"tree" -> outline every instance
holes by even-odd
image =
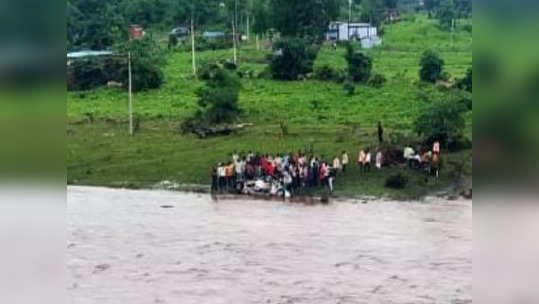
[[[361,15],[361,21],[370,23],[377,27],[381,26],[385,18],[385,13],[387,9],[385,0],[364,0],[362,3],[363,11]]]
[[[196,30],[210,21],[218,15],[221,2],[217,0],[179,0],[174,8],[174,15],[173,19],[175,22],[188,21],[190,26],[191,42],[191,50],[193,74],[197,76],[196,51]]]
[[[253,28],[253,32],[256,36],[257,49],[260,49],[259,42],[259,37],[266,34],[270,27],[270,21],[267,14],[269,14],[267,5],[265,1],[259,1],[255,7],[253,12],[254,18]]]
[[[67,4],[67,44],[70,49],[83,49],[87,48],[97,50],[102,50],[112,46],[116,42],[120,40],[127,39],[127,25],[124,17],[121,11],[121,0],[112,0],[108,1],[102,0],[70,0]]]
[[[466,75],[464,78],[458,80],[456,85],[457,85],[458,88],[469,92],[472,93],[472,68],[468,68]]]
[[[317,42],[322,41],[327,30],[330,21],[338,16],[341,2],[340,0],[304,0],[300,1],[280,0],[270,0],[270,6],[269,6],[272,24],[275,29],[280,32],[281,36],[297,37]]]
[[[468,110],[463,104],[452,101],[438,102],[432,106],[416,119],[414,123],[414,131],[423,138],[424,143],[429,145],[436,141],[440,141],[441,144],[447,147],[461,141],[463,137],[463,131],[465,127],[465,120],[462,115]]]
[[[162,85],[164,78],[162,68],[165,63],[163,58],[163,51],[159,46],[151,35],[146,35],[143,39],[130,40],[120,44],[116,47],[119,54],[126,54],[131,51],[132,59],[132,90],[135,92],[150,89],[158,88]],[[128,76],[127,66],[124,64],[120,66],[120,80],[126,85]]]
[[[437,10],[440,4],[440,0],[424,0],[424,5],[425,11],[426,9],[429,14],[429,17],[432,16],[432,13]]]
[[[131,0],[124,2],[123,9],[129,24],[139,24],[145,27],[149,27],[162,21],[166,13],[169,9],[170,2],[163,0]]]
[[[453,22],[456,17],[456,13],[454,4],[452,0],[442,0],[442,2],[436,14],[436,18],[437,18],[441,27],[445,30],[449,30],[453,28]]]
[[[212,124],[226,123],[233,122],[241,112],[238,103],[238,98],[241,87],[240,81],[235,74],[217,65],[213,65],[211,75],[206,82],[206,85],[197,91],[197,95],[199,98],[198,104],[203,110],[198,112],[197,116],[204,122],[208,122]]]
[[[467,18],[471,17],[472,13],[472,0],[454,0],[455,8],[457,16],[457,17],[462,18]]]
[[[301,75],[305,75],[312,72],[314,63],[318,50],[317,46],[311,45],[303,39],[297,38],[284,38],[275,43],[275,53],[272,57],[270,63],[270,68],[273,78],[283,80],[297,80]]]
[[[356,82],[360,82],[364,83],[368,81],[370,77],[372,68],[372,59],[366,55],[355,51],[354,47],[350,43],[347,47],[347,53],[345,58],[348,63],[348,72],[349,76],[352,80]]]
[[[444,62],[438,55],[438,54],[430,50],[426,50],[422,55],[420,61],[420,68],[419,75],[421,80],[426,82],[435,83],[441,76],[443,70]]]

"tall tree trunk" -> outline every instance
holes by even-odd
[[[191,20],[191,38],[192,56],[192,62],[193,74],[196,78],[197,74],[196,61],[196,56],[195,51],[196,53],[195,42],[194,21],[192,15]]]
[[[256,47],[259,52],[260,49],[260,44],[259,37],[258,33],[255,37],[256,43]]]

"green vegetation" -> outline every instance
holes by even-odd
[[[198,104],[203,110],[197,113],[196,117],[202,125],[203,123],[215,124],[231,122],[235,121],[240,112],[237,101],[241,84],[235,75],[225,69],[218,66],[214,66],[214,71],[206,82],[206,86],[202,87],[197,91],[197,95],[199,98]]]
[[[283,38],[275,43],[274,49],[279,53],[272,56],[270,64],[270,68],[273,78],[283,80],[295,80],[313,71],[313,65],[318,51],[317,46],[311,45],[303,39],[293,38]]]
[[[356,52],[352,44],[347,44],[347,53],[345,57],[348,64],[348,72],[350,79],[356,82],[360,82],[364,83],[368,81],[370,77],[372,68],[372,59],[360,52]]]
[[[440,79],[443,71],[444,61],[434,51],[428,50],[423,53],[421,57],[420,64],[421,68],[420,69],[419,76],[422,81],[433,83]]]
[[[99,185],[118,187],[151,187],[164,179],[186,184],[209,184],[209,166],[219,161],[228,160],[231,152],[255,150],[273,153],[311,149],[328,159],[344,150],[348,151],[353,162],[359,146],[376,148],[376,123],[382,120],[388,139],[397,144],[407,144],[416,138],[412,128],[417,118],[432,105],[432,101],[449,99],[451,92],[438,89],[431,84],[420,84],[418,80],[420,55],[427,48],[435,50],[445,62],[445,70],[454,80],[464,77],[472,62],[471,33],[462,30],[451,33],[441,31],[435,21],[417,14],[414,20],[406,20],[387,27],[382,48],[362,51],[371,58],[373,73],[383,74],[388,80],[381,88],[358,85],[353,96],[347,96],[342,83],[312,80],[290,82],[259,78],[268,67],[266,57],[271,50],[258,51],[254,44],[243,45],[240,50],[238,71],[243,74],[238,103],[242,111],[238,121],[254,124],[236,135],[201,140],[194,135],[183,135],[180,129],[181,123],[199,111],[197,91],[206,84],[192,76],[190,53],[177,50],[168,52],[165,58],[167,62],[163,69],[165,81],[160,89],[140,92],[134,95],[135,113],[140,122],[139,129],[134,137],[127,136],[127,93],[123,90],[102,87],[88,92],[69,92],[67,96],[68,133],[68,182],[72,184]],[[466,172],[471,173],[471,149],[455,153],[442,153],[441,179],[426,182],[422,174],[399,168],[375,171],[362,177],[353,165],[344,176],[338,177],[335,184],[336,196],[376,195],[403,199],[414,198],[445,187],[451,182],[451,164],[465,164]],[[314,69],[327,66],[339,73],[346,71],[345,48],[322,47],[314,63]],[[233,50],[217,50],[197,53],[201,63],[231,59]],[[386,178],[400,171],[409,179],[405,189],[390,189],[385,187]],[[472,139],[472,113],[466,112],[464,137]]]

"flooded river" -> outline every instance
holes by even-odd
[[[257,201],[227,201],[213,202],[208,196],[160,191],[137,191],[68,186],[67,223],[67,259],[69,303],[123,303],[127,304],[172,303],[188,304],[297,303],[472,303],[472,201],[446,201],[433,199],[422,202],[340,202],[325,206],[313,206]]]

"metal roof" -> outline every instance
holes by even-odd
[[[109,51],[102,51],[84,50],[86,51],[71,52],[67,53],[67,58],[70,59],[74,59],[87,57],[96,56],[100,56],[113,55],[113,52]]]

